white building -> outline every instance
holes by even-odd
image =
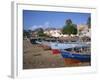
[[[63,35],[60,29],[55,29],[57,30],[50,30],[44,31],[44,33],[50,36],[55,37],[68,37],[68,35]]]
[[[78,31],[77,35],[75,35],[71,34],[70,36],[73,36],[71,37],[76,36],[84,37],[85,36],[90,37],[91,35],[91,30],[92,29],[88,28],[88,25],[84,25],[80,24],[82,25],[77,25],[77,29]],[[66,35],[62,34],[61,29],[48,29],[50,30],[45,30],[44,33],[52,37],[67,37],[70,35]]]
[[[86,36],[90,37],[91,35],[91,29],[87,27],[89,26],[87,25],[77,25],[78,33],[77,35],[80,36]]]

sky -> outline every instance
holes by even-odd
[[[33,30],[39,28],[61,28],[65,25],[65,21],[68,19],[71,19],[74,25],[75,24],[86,24],[87,22],[88,17],[92,15],[89,13],[82,13],[68,12],[60,12],[46,11],[41,11],[27,10],[23,10],[23,26],[25,30],[30,30],[28,29]]]

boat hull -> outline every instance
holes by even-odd
[[[63,58],[68,58],[78,60],[82,62],[90,62],[91,60],[91,56],[87,54],[80,54],[72,53],[65,51],[61,51],[61,54]]]
[[[60,54],[60,50],[56,49],[52,49],[52,53],[55,54]]]
[[[87,44],[78,44],[78,43],[51,43],[50,45],[51,45],[51,49],[52,49],[54,55],[55,53],[56,52],[56,54],[59,54],[60,53],[59,50],[69,49],[69,48],[75,48],[75,47],[88,47],[88,45]],[[56,50],[56,51],[55,51]],[[57,53],[58,52],[58,53]]]

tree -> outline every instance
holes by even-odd
[[[72,20],[71,19],[67,19],[69,20],[66,20],[65,24],[68,25],[72,24]]]
[[[65,34],[71,35],[72,34],[77,34],[77,25],[73,24],[71,20],[72,19],[68,19],[67,21],[66,19],[66,23],[62,30],[62,33]]]
[[[88,17],[87,22],[88,27],[91,28],[91,17]]]
[[[41,28],[39,28],[37,32],[38,37],[39,36],[43,36],[43,29]]]
[[[46,36],[48,35],[44,34],[44,30],[41,28],[39,28],[37,34],[39,37],[48,37]]]
[[[26,30],[23,30],[23,36],[29,38],[30,36],[30,31]]]

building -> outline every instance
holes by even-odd
[[[77,35],[82,37],[85,36],[90,37],[91,35],[91,29],[87,26],[89,25],[84,25],[80,24],[82,25],[77,25],[78,34]]]
[[[63,35],[60,29],[53,29],[49,30],[45,30],[44,33],[52,37],[68,37],[68,35]]]

